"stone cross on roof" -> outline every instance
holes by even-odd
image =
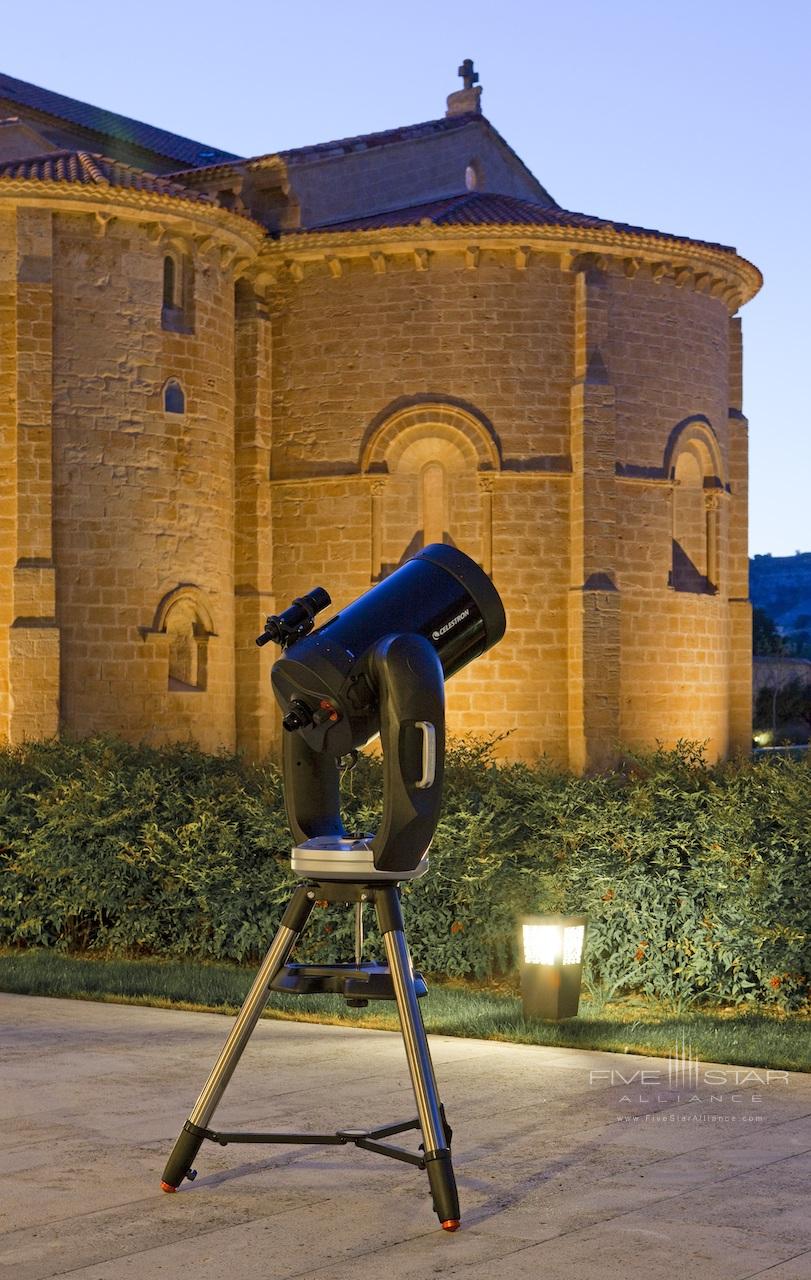
[[[473,59],[467,58],[463,62],[458,69],[458,75],[463,78],[463,83],[466,90],[472,89],[479,80],[479,74],[474,69]]]
[[[473,60],[468,58],[458,67],[458,74],[463,80],[463,88],[453,93],[448,97],[446,116],[473,114],[481,114],[480,98],[482,90],[477,84],[480,75],[475,71]]]

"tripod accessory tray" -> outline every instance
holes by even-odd
[[[349,1001],[396,1000],[396,995],[391,974],[387,966],[368,962],[359,964],[352,963],[327,965],[287,964],[282,968],[269,986],[274,991],[296,995],[315,994],[339,994]],[[416,995],[421,998],[427,995],[427,985],[422,975],[414,971],[413,978]]]

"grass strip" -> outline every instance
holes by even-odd
[[[696,1010],[675,1014],[643,998],[626,998],[599,1009],[583,998],[578,1018],[561,1023],[528,1022],[523,1018],[520,997],[500,991],[441,981],[432,984],[421,1008],[430,1033],[517,1043],[664,1056],[674,1053],[686,1037],[694,1057],[706,1062],[801,1071],[811,1071],[811,1017],[807,1014],[781,1015],[732,1009]],[[0,953],[0,991],[19,994],[83,999],[235,1014],[250,986],[256,970],[231,964],[175,960],[74,956],[43,949]],[[272,993],[265,1016],[394,1031],[398,1025],[394,1003],[376,1001],[364,1009],[350,1009],[339,996],[295,996]]]

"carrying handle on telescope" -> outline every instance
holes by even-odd
[[[439,657],[430,642],[418,633],[403,633],[384,638],[373,650],[368,674],[378,694],[380,713],[380,736],[384,761],[383,820],[372,841],[375,868],[395,873],[415,869],[431,843],[439,817],[442,798],[445,730],[444,699],[444,675]]]

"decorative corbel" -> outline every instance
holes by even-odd
[[[299,283],[303,280],[304,272],[302,264],[296,261],[291,260],[286,263],[286,265],[290,275],[294,282]]]
[[[428,248],[421,247],[413,249],[414,264],[417,271],[427,271],[429,264],[430,254]]]
[[[586,252],[575,256],[572,261],[571,266],[571,270],[578,273],[591,270],[603,272],[607,269],[608,261],[604,255],[592,252]]]
[[[516,269],[521,270],[525,270],[528,265],[531,253],[531,249],[527,246],[520,246],[516,248],[514,255],[514,264]]]
[[[248,273],[255,288],[262,291],[274,287],[278,284],[278,275],[276,270],[264,266],[260,268],[255,268]]]
[[[115,220],[115,216],[109,213],[98,210],[94,214],[94,230],[96,235],[101,238],[105,237],[110,226]]]
[[[330,274],[333,279],[341,278],[343,271],[342,263],[339,258],[333,255],[326,255],[326,261]]]
[[[466,269],[474,270],[479,267],[480,257],[480,248],[477,246],[468,246],[464,252]]]
[[[206,256],[214,251],[218,246],[218,242],[215,237],[206,234],[194,238],[198,253],[203,256]]]
[[[247,254],[239,254],[235,259],[233,265],[233,272],[235,281],[248,275],[252,260]]]
[[[376,251],[370,254],[373,271],[376,274],[382,274],[386,272],[387,263],[385,255],[382,252]]]
[[[628,279],[634,278],[638,273],[640,266],[640,260],[636,258],[625,258],[622,262],[622,266],[624,274]]]
[[[219,262],[220,268],[224,271],[228,270],[235,262],[238,256],[238,250],[232,246],[226,245],[222,245],[219,250]]]

